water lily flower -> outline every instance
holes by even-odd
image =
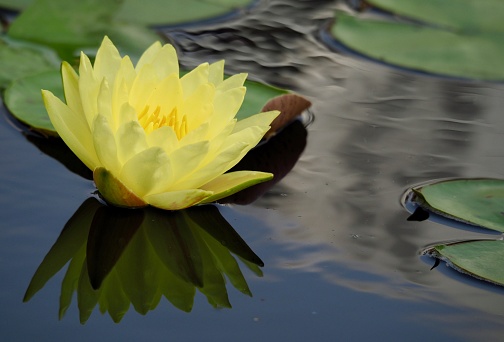
[[[51,121],[59,135],[69,147],[93,173],[94,181],[102,197],[113,205],[132,207],[152,206],[168,210],[176,210],[220,199],[247,187],[272,178],[273,174],[253,171],[226,172],[241,160],[262,138],[279,112],[275,111],[260,113],[239,121],[234,118],[243,101],[246,89],[243,85],[247,74],[236,74],[224,80],[224,62],[204,63],[180,78],[176,50],[170,45],[153,44],[143,54],[135,67],[128,56],[122,57],[112,42],[106,36],[98,50],[93,66],[86,54],[82,53],[78,73],[64,61],[61,70],[66,104],[46,89],[41,92]]]

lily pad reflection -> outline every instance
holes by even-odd
[[[137,312],[144,314],[156,308],[163,296],[178,309],[188,312],[192,310],[195,295],[197,291],[202,292],[213,307],[231,307],[228,297],[225,276],[238,291],[251,296],[251,292],[237,262],[235,255],[256,274],[263,275],[258,267],[264,264],[223,217],[215,206],[208,205],[175,212],[166,212],[151,208],[136,210],[114,208],[103,205],[94,198],[87,199],[71,218],[33,276],[25,295],[24,301],[28,301],[65,265],[69,263],[61,288],[59,316],[61,320],[70,305],[76,291],[81,323],[85,323],[97,305],[102,313],[108,312],[115,322],[119,322],[132,304]]]

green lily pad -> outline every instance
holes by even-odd
[[[41,93],[41,89],[46,89],[51,91],[57,96],[62,99],[64,98],[61,77],[59,70],[55,70],[32,75],[18,79],[11,84],[6,90],[5,95],[5,103],[10,112],[19,120],[37,130],[50,135],[57,135],[50,121],[42,100]],[[245,84],[247,90],[244,102],[237,115],[238,120],[240,120],[260,112],[269,99],[287,93],[286,91],[253,81],[246,81]]]
[[[111,22],[113,15],[120,7],[120,2],[114,1],[90,0],[83,0],[76,2],[71,2],[63,0],[35,0],[32,4],[25,9],[22,13],[12,24],[9,29],[8,34],[12,37],[54,46],[59,46],[78,47],[98,45]]]
[[[185,0],[182,6],[179,0],[173,0],[169,1],[163,0],[152,0],[148,1],[140,0],[125,0],[117,15],[118,20],[147,25],[171,25],[204,20],[224,16],[252,4],[255,0]]]
[[[108,35],[115,41],[122,43],[123,49],[134,55],[139,54],[152,43],[159,39],[156,35],[140,25],[116,19],[116,14],[120,10],[122,2],[118,1],[86,0],[75,1],[57,0],[36,0],[26,8],[10,27],[8,33],[10,37],[38,43],[53,47],[63,59],[70,59],[75,51],[87,47],[97,47],[102,40],[104,35]]]
[[[57,56],[52,50],[31,44],[21,43],[10,41],[0,39],[0,89],[7,87],[9,83],[13,80],[36,73],[49,70],[58,70],[59,66],[59,62]]]
[[[481,240],[479,241],[469,241],[435,246],[427,252],[432,255],[446,261],[456,269],[462,272],[493,283],[504,286],[504,240]]]
[[[64,98],[61,76],[59,70],[53,70],[17,79],[6,89],[4,96],[5,104],[11,113],[20,121],[30,126],[34,129],[48,135],[58,136],[50,120],[42,100],[41,89],[46,89],[51,91],[60,98]]]
[[[365,56],[393,65],[418,71],[456,77],[469,78],[495,81],[504,79],[504,36],[501,31],[494,31],[483,25],[477,29],[473,27],[466,30],[460,29],[456,30],[445,27],[439,26],[434,22],[429,22],[425,25],[417,23],[398,22],[392,17],[388,19],[365,19],[342,13],[337,13],[335,22],[330,31],[333,37],[340,43],[352,50]],[[504,12],[496,8],[495,12],[501,17]],[[417,2],[420,9],[425,2]],[[466,9],[470,13],[470,6]]]
[[[244,85],[247,89],[246,93],[245,98],[241,107],[236,116],[237,120],[241,120],[253,115],[261,112],[267,101],[275,97],[289,93],[285,90],[277,88],[261,83],[247,80]]]
[[[0,7],[12,10],[22,10],[29,6],[33,1],[34,0],[0,0]]]
[[[425,206],[435,212],[448,217],[501,232],[504,232],[504,180],[498,179],[456,179],[454,180],[443,181],[415,188],[413,190],[419,198],[420,205]]]
[[[462,29],[478,31],[496,31],[500,32],[504,31],[504,27],[502,24],[502,13],[504,13],[504,3],[500,0],[433,0],[420,2],[416,0],[368,0],[368,3],[387,11],[403,16],[424,22],[457,29]]]
[[[209,19],[225,15],[237,10],[251,5],[255,0],[186,0],[181,7],[179,0],[125,0],[116,4],[123,4],[116,14],[118,19],[122,21],[151,25],[177,24]],[[16,10],[22,10],[26,9],[36,1],[34,0],[0,0],[0,7]]]

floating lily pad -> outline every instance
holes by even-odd
[[[413,189],[418,198],[415,200],[422,206],[437,213],[451,218],[497,231],[504,232],[504,180],[498,179],[454,179],[421,186]]]
[[[500,0],[431,0],[427,1],[409,0],[367,0],[368,3],[386,11],[423,22],[456,29],[461,29],[479,31],[491,31],[504,32],[504,27],[502,24],[502,15],[504,12],[504,2]]]
[[[487,281],[504,286],[504,240],[481,240],[479,241],[469,241],[435,246],[426,252],[445,261],[446,261],[456,269],[462,272]]]
[[[64,98],[61,76],[59,70],[54,70],[32,75],[18,79],[11,84],[6,90],[4,96],[5,104],[11,113],[20,121],[45,134],[58,136],[50,120],[42,100],[41,89],[46,89],[51,91],[60,98]]]
[[[416,22],[398,22],[394,16],[366,19],[342,13],[337,13],[335,22],[330,31],[334,39],[333,43],[338,43],[353,51],[381,62],[418,71],[456,77],[498,81],[504,79],[504,36],[501,31],[492,31],[485,26],[454,30],[448,27],[439,26],[435,21],[424,24]],[[419,9],[423,6],[425,2],[416,2]],[[494,9],[502,17],[504,10]],[[461,6],[451,5],[450,9]]]
[[[277,88],[261,83],[247,80],[244,84],[247,89],[246,93],[245,98],[241,107],[236,116],[237,120],[241,120],[265,110],[262,110],[265,105],[267,101],[273,98],[287,93],[287,91],[282,89]]]
[[[170,25],[201,21],[211,19],[228,15],[252,4],[255,0],[185,0],[182,6],[179,0],[173,0],[169,1],[163,0],[152,0],[148,1],[140,0],[125,0],[116,16],[119,20],[147,25]]]
[[[18,79],[9,86],[5,93],[5,104],[10,111],[16,118],[35,129],[49,135],[57,135],[50,121],[42,100],[41,93],[41,89],[46,89],[51,91],[58,97],[62,99],[64,98],[60,71],[54,70],[33,75]],[[237,115],[238,120],[240,120],[262,111],[261,110],[268,100],[277,96],[288,93],[286,91],[253,81],[246,81],[245,84],[247,90],[244,102]]]
[[[34,0],[0,0],[0,7],[12,10],[20,10],[24,9],[30,5],[33,1]]]
[[[159,38],[142,26],[133,24],[126,21],[116,20],[116,14],[121,8],[121,1],[83,0],[78,1],[54,0],[36,0],[13,22],[8,31],[9,36],[16,38],[47,45],[55,48],[64,59],[71,58],[75,50],[87,47],[97,47],[102,40],[104,35],[108,35],[115,41],[119,42],[128,52],[138,54]]]
[[[24,43],[16,43],[3,40],[0,39],[0,88],[4,88],[13,80],[36,73],[49,70],[58,70],[59,66],[59,62],[55,53],[49,49]]]

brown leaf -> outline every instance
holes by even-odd
[[[266,133],[265,138],[269,138],[270,137],[286,126],[311,106],[311,102],[302,96],[294,94],[284,94],[269,100],[263,108],[262,112],[278,110],[282,113],[272,122],[270,130]]]

